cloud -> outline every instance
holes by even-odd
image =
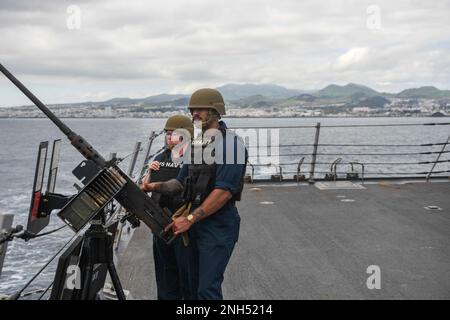
[[[198,0],[149,1],[87,0],[60,1],[44,0],[38,2],[3,0],[0,4],[0,61],[25,82],[42,89],[45,100],[55,102],[80,101],[86,92],[106,92],[112,95],[128,96],[166,92],[186,91],[197,86],[218,86],[230,82],[273,83],[300,89],[318,89],[331,83],[360,83],[391,92],[400,91],[406,87],[426,84],[444,88],[450,88],[450,76],[447,72],[450,54],[450,29],[447,24],[450,8],[450,2],[445,0],[429,2],[401,0],[397,1],[377,0],[376,5],[380,7],[381,30],[367,29],[367,9],[374,1],[345,1],[247,0],[238,2]],[[1,106],[22,103],[13,89],[0,79]],[[81,11],[81,29],[69,30],[66,24],[68,14],[66,10],[69,5],[78,5]]]
[[[345,53],[339,56],[336,61],[334,65],[334,69],[341,70],[354,66],[363,61],[367,58],[369,52],[369,48],[367,47],[362,47],[358,48],[353,48],[349,50]]]

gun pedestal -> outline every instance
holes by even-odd
[[[83,248],[82,254],[85,255],[85,265],[80,267],[81,272],[81,279],[83,283],[81,296],[81,300],[90,299],[91,286],[93,282],[94,267],[99,264],[104,264],[108,270],[114,289],[119,300],[125,300],[125,295],[113,261],[113,248],[114,238],[113,233],[110,232],[102,226],[93,224],[84,234]],[[102,282],[104,285],[104,280]]]
[[[83,235],[77,238],[71,246],[63,253],[59,259],[50,298],[52,300],[94,300],[98,298],[98,294],[104,287],[107,273],[109,273],[116,296],[120,300],[126,299],[114,262],[113,253],[114,235],[117,228],[117,222],[108,228],[104,227],[104,218],[105,214],[102,210],[97,216]]]

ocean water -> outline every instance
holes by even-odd
[[[60,163],[56,187],[56,193],[69,194],[76,193],[72,183],[77,182],[71,172],[84,158],[73,148],[65,137],[52,122],[46,119],[0,119],[0,214],[15,214],[13,225],[22,224],[25,228],[29,209],[36,158],[39,142],[62,138]],[[447,118],[264,118],[260,119],[242,118],[240,119],[225,119],[228,125],[232,127],[314,126],[319,122],[323,126],[320,131],[319,144],[417,144],[445,142],[450,134],[450,125],[428,126],[360,127],[325,127],[336,125],[356,125],[425,123],[450,122]],[[74,131],[86,138],[104,157],[108,157],[109,153],[116,152],[120,158],[131,153],[136,141],[142,141],[144,148],[151,130],[160,131],[166,119],[64,119],[63,121]],[[18,240],[9,243],[8,250],[0,280],[0,294],[10,294],[21,288],[74,233],[66,228],[51,235],[26,242]],[[330,170],[330,163],[338,158],[342,158],[343,162],[357,161],[365,163],[366,176],[393,176],[430,171],[432,164],[418,164],[418,162],[435,161],[437,154],[425,155],[318,155],[317,176],[321,176]],[[433,151],[440,151],[442,146],[419,147],[321,146],[318,153],[340,154],[385,153],[409,153]],[[291,163],[283,166],[283,173],[287,176],[296,171],[298,161],[305,156],[301,171],[308,176],[309,166],[311,159],[312,146],[301,146],[297,147],[284,147],[279,150],[280,155],[295,154],[299,155],[280,156],[280,163]],[[286,128],[278,130],[279,144],[314,144],[315,128]],[[51,283],[56,265],[56,259],[36,280],[29,290],[46,287]],[[257,177],[268,177],[276,172],[276,166],[255,166]],[[48,230],[63,225],[57,216],[53,214]],[[450,170],[450,162],[438,163],[434,171]],[[159,149],[163,142],[161,137],[155,141],[152,151]],[[338,172],[346,172],[350,170],[349,165],[338,165]],[[396,164],[372,165],[366,163],[406,163],[401,165]],[[443,154],[440,160],[450,160],[450,154]],[[268,130],[269,138],[277,136],[275,131]],[[129,157],[120,166],[126,171]],[[252,163],[257,164],[258,158],[250,158]],[[141,165],[142,160],[140,156],[137,166]]]

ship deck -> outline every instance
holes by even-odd
[[[226,272],[223,289],[225,299],[450,299],[450,289],[450,181],[446,179],[429,183],[413,181],[382,181],[366,182],[363,186],[349,182],[322,182],[311,185],[304,183],[260,183],[246,184],[242,201],[238,203],[241,220],[240,237]],[[156,299],[151,235],[149,229],[143,225],[135,231],[120,261],[119,272],[124,288],[130,291],[133,299]],[[369,276],[366,269],[373,264],[380,268],[380,289],[368,289],[366,282]],[[439,206],[440,209],[428,210],[424,207]]]

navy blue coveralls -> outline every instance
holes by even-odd
[[[197,285],[196,280],[196,276],[192,274],[196,269],[192,264],[194,263],[194,250],[192,246],[185,247],[181,237],[177,237],[171,244],[167,245],[164,241],[153,235],[153,250],[157,288],[157,294],[158,300],[181,300],[179,299],[191,300],[196,299],[196,291]],[[173,213],[182,205],[182,201],[177,201],[177,197],[172,197],[161,195],[159,199],[160,206],[168,208]],[[156,156],[154,160],[167,163],[172,163],[171,158],[171,149],[166,149]]]
[[[192,241],[191,244],[195,247],[197,256],[197,270],[198,280],[197,299],[210,299],[219,300],[223,299],[222,290],[221,286],[224,279],[224,272],[231,256],[235,245],[238,239],[240,223],[240,217],[234,200],[229,200],[221,209],[209,216],[197,222],[190,228]],[[235,152],[235,158],[233,163],[216,164],[214,188],[227,190],[233,195],[238,192],[238,187],[245,171],[245,163],[237,164],[236,159],[237,152]],[[181,169],[179,174],[176,179],[183,184],[188,174],[188,165],[184,164]],[[225,130],[226,126],[224,122],[220,121],[220,130]],[[235,139],[234,144],[235,151],[237,150],[237,144],[240,140]],[[226,152],[224,149],[224,159],[226,159]]]

